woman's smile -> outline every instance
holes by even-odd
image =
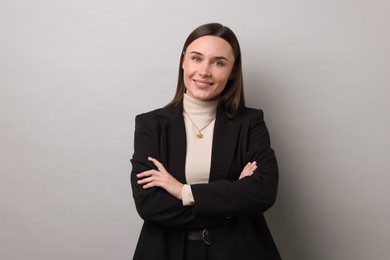
[[[200,87],[201,88],[207,87],[212,85],[213,84],[212,82],[197,80],[193,80],[196,86]]]

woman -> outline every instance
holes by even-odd
[[[191,33],[185,43],[181,54],[177,89],[174,98],[166,107],[137,116],[136,121],[131,180],[134,198],[137,210],[144,222],[134,256],[135,260],[151,259],[155,260],[210,259],[225,260],[268,259],[281,259],[266,223],[263,213],[274,204],[277,192],[278,172],[274,151],[271,149],[269,135],[263,119],[263,111],[244,107],[243,82],[240,47],[237,38],[230,29],[219,24],[212,23],[200,26]]]

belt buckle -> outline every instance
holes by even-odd
[[[210,245],[211,245],[211,241],[210,243],[207,239],[208,235],[208,231],[207,228],[203,230],[202,234],[202,238],[205,244]]]

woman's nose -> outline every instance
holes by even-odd
[[[199,76],[206,78],[206,77],[210,77],[211,75],[210,69],[208,64],[204,64],[200,69],[199,72]]]

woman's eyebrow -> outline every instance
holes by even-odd
[[[213,57],[213,59],[220,59],[228,61],[228,59],[226,57],[222,56],[215,56],[217,57]],[[203,54],[197,51],[192,51],[189,53],[193,54],[197,54],[198,55],[203,56]]]

